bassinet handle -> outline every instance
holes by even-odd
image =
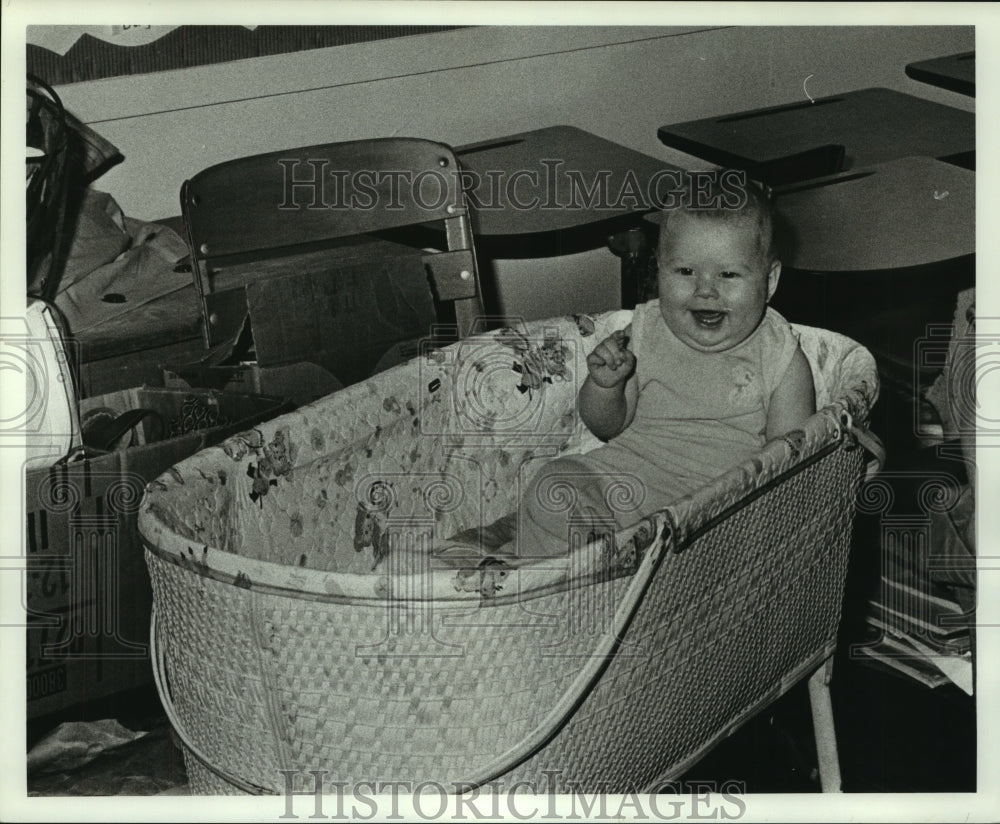
[[[249,794],[257,795],[274,794],[271,790],[258,786],[214,765],[186,733],[169,693],[169,683],[166,670],[165,644],[160,642],[160,631],[156,616],[155,605],[151,611],[150,628],[150,654],[154,683],[166,716],[173,729],[187,751],[207,769],[226,782]]]
[[[886,452],[885,447],[881,440],[870,430],[864,426],[855,423],[849,411],[844,411],[841,415],[841,423],[843,428],[854,441],[866,449],[872,457],[866,466],[865,481],[869,481],[885,466]]]
[[[537,726],[520,741],[503,753],[479,774],[455,784],[470,789],[488,784],[530,758],[555,737],[587,697],[613,658],[618,645],[631,623],[657,571],[675,531],[671,519],[665,510],[657,514],[662,520],[656,535],[635,572],[614,615],[612,626],[603,634],[589,658],[561,697]]]

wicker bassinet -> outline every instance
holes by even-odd
[[[193,793],[312,791],[315,769],[337,782],[436,782],[447,787],[523,779],[560,791],[642,789],[679,774],[722,737],[813,670],[834,651],[856,494],[867,458],[855,437],[877,395],[877,374],[869,352],[840,335],[796,326],[814,375],[820,409],[801,430],[712,484],[602,543],[568,523],[577,547],[568,557],[514,569],[489,563],[466,569],[433,569],[424,564],[428,544],[498,521],[515,510],[520,490],[545,459],[598,445],[575,416],[575,398],[589,349],[632,317],[622,312],[564,318],[469,338],[350,387],[187,459],[150,484],[139,518],[154,594],[154,665],[163,703],[183,743]],[[622,494],[610,478],[608,495]]]

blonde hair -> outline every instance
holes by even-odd
[[[748,177],[744,171],[731,169],[713,171],[697,171],[684,173],[687,184],[683,189],[685,195],[663,209],[660,220],[661,238],[672,214],[683,213],[693,217],[726,221],[748,220],[753,222],[759,248],[767,263],[772,263],[776,258],[775,229],[776,217],[769,191]]]

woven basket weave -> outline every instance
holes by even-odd
[[[797,327],[823,408],[796,433],[699,491],[616,536],[614,553],[570,531],[579,546],[567,557],[510,570],[432,568],[422,548],[510,513],[538,464],[554,455],[595,446],[572,412],[588,351],[609,332],[628,323],[628,311],[591,318],[561,319],[471,339],[391,370],[185,460],[148,487],[139,522],[153,585],[155,666],[165,706],[184,743],[193,792],[261,792],[312,791],[311,770],[325,770],[330,781],[477,784],[500,777],[567,789],[639,790],[678,774],[704,751],[830,656],[836,639],[856,490],[867,458],[855,439],[876,395],[875,365],[866,350],[835,334]]]

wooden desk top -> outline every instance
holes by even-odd
[[[906,75],[919,81],[969,96],[975,97],[975,52],[971,51],[907,64],[905,68]]]
[[[802,152],[821,145],[842,144],[846,150],[844,170],[865,167],[904,157],[921,155],[940,158],[972,152],[975,148],[975,114],[888,89],[870,88],[771,108],[759,109],[700,120],[662,126],[658,131],[659,139],[667,145],[717,164],[744,167]]]
[[[942,262],[975,253],[975,172],[926,157],[909,157],[819,180],[776,190],[776,208],[793,234],[795,250],[785,261],[785,266],[819,272],[887,270]]]
[[[578,229],[607,221],[644,213],[655,207],[648,202],[648,186],[658,172],[679,168],[572,126],[555,126],[493,139],[456,148],[455,153],[463,168],[478,174],[481,180],[470,192],[473,231],[477,238],[534,234]],[[589,200],[585,192],[596,185],[604,187],[594,191],[605,195]]]

